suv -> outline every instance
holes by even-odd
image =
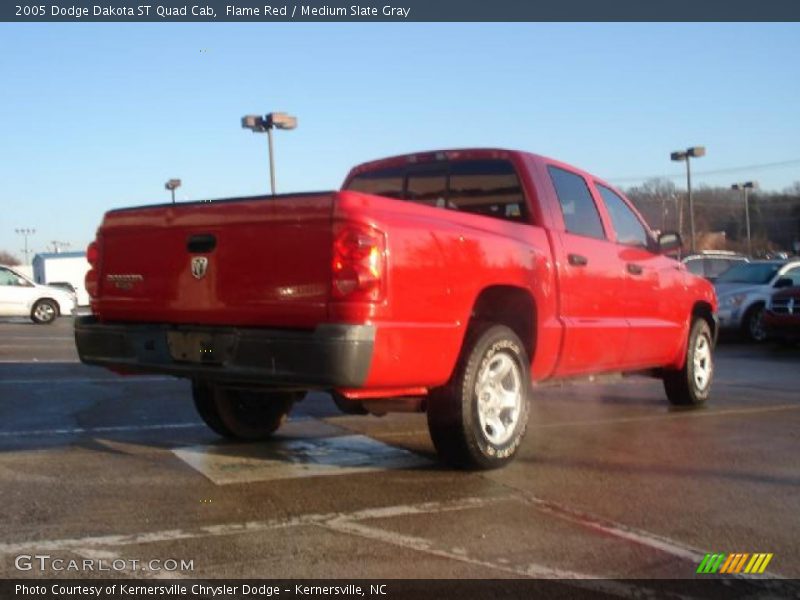
[[[715,284],[719,305],[719,323],[721,329],[740,330],[745,337],[751,341],[762,342],[767,338],[767,332],[764,326],[763,319],[767,302],[776,288],[786,287],[791,279],[791,285],[800,285],[800,260],[757,260],[746,263],[742,263],[729,269],[716,280]]]

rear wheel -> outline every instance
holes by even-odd
[[[294,402],[299,401],[304,395],[300,392],[271,391],[267,392],[223,387],[216,385],[198,382],[193,382],[193,398],[198,412],[205,423],[218,434],[229,438],[247,440],[258,440],[267,438],[283,424]]]
[[[524,437],[529,413],[528,400],[530,384],[528,357],[517,335],[506,326],[482,323],[473,327],[468,334],[461,357],[451,380],[445,387],[433,393],[428,403],[427,416],[431,437],[441,459],[452,466],[468,469],[488,469],[502,467],[513,459]]]
[[[59,313],[57,304],[53,300],[47,299],[41,299],[34,304],[31,313],[31,318],[34,323],[41,324],[49,324],[55,321]]]
[[[695,318],[690,329],[685,365],[681,370],[666,371],[663,377],[664,385],[667,396],[671,404],[682,406],[695,406],[703,404],[709,397],[714,373],[713,356],[713,340],[710,328],[707,322],[701,318]]]
[[[767,333],[763,321],[765,310],[764,304],[756,304],[748,310],[742,322],[742,330],[745,337],[750,341],[761,343],[767,339]]]

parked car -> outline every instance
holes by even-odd
[[[737,265],[729,269],[716,280],[715,285],[719,303],[719,317],[721,329],[738,330],[749,340],[759,342],[764,341],[767,336],[763,321],[767,302],[776,289],[790,285],[800,285],[800,260],[759,260]]]
[[[0,265],[0,316],[28,316],[36,323],[42,324],[51,323],[60,315],[71,314],[76,305],[76,294],[57,287],[39,285],[10,267]]]
[[[92,268],[86,278],[94,316],[76,319],[76,344],[82,361],[124,372],[165,373],[192,379],[195,405],[206,424],[223,436],[254,440],[271,435],[306,390],[323,389],[369,412],[426,411],[432,441],[444,462],[463,468],[493,468],[508,463],[518,451],[527,427],[531,382],[603,372],[646,371],[662,379],[670,403],[698,406],[711,395],[717,304],[712,285],[665,255],[681,246],[675,233],[654,234],[622,193],[595,176],[560,162],[528,153],[494,149],[428,152],[385,159],[354,167],[339,192],[304,193],[120,209],[107,212],[87,255]]]
[[[792,287],[787,287],[774,293],[767,303],[764,318],[764,326],[769,339],[786,344],[800,342],[800,287],[792,281]],[[788,286],[788,280],[784,284]]]
[[[686,266],[689,271],[696,275],[703,277],[712,282],[720,275],[733,266],[750,260],[745,256],[734,252],[713,250],[711,251],[704,251],[684,257],[682,261]]]

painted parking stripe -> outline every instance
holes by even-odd
[[[187,422],[183,423],[177,423],[138,425],[109,426],[90,428],[70,428],[14,431],[0,431],[0,437],[12,438],[21,437],[34,437],[68,435],[96,434],[122,432],[147,431],[178,429],[205,428],[206,424],[197,422]]]
[[[170,381],[179,381],[173,377],[157,376],[142,376],[122,378],[110,376],[105,378],[71,377],[56,378],[48,377],[45,379],[40,378],[34,379],[0,379],[0,385],[27,385],[47,383],[48,385],[53,384],[63,385],[74,384],[95,384],[112,383],[116,384],[141,383],[146,383]]]
[[[431,502],[364,509],[345,513],[341,512],[310,514],[287,518],[208,525],[190,529],[173,529],[126,534],[118,534],[49,540],[30,540],[0,543],[0,554],[12,554],[29,550],[32,546],[39,550],[61,550],[126,546],[183,540],[188,540],[257,533],[277,529],[311,525],[337,519],[356,521],[375,518],[395,517],[479,508],[500,502],[509,500],[508,495],[486,498],[470,497],[442,502]]]
[[[405,449],[386,444],[363,435],[328,435],[318,437],[305,436],[300,439],[275,440],[262,444],[199,445],[172,449],[175,455],[216,485],[225,485],[324,476],[335,476],[401,469],[413,469],[432,465],[430,460]]]

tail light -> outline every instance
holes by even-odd
[[[98,285],[98,275],[97,268],[99,264],[100,256],[99,246],[96,240],[89,244],[86,253],[86,258],[90,265],[90,268],[87,272],[85,278],[85,288],[90,297],[93,298],[97,297]]]
[[[332,293],[334,298],[361,301],[375,302],[383,299],[385,291],[386,259],[386,242],[384,233],[368,226],[354,223],[341,223],[334,229],[334,241],[332,265]]]

